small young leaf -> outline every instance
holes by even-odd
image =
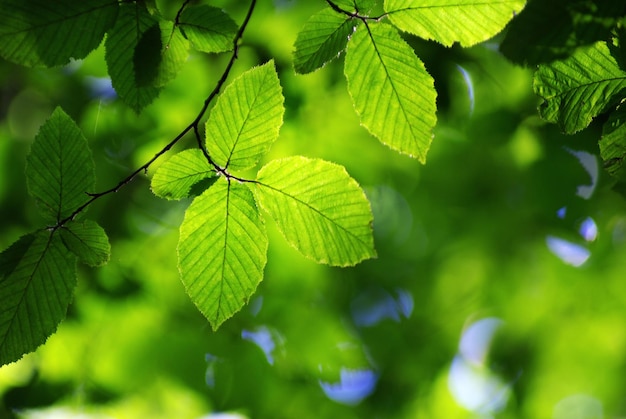
[[[488,39],[499,33],[506,25],[524,6],[526,0],[425,0],[417,2],[413,0],[385,0],[384,7],[392,23],[402,30],[428,40],[434,40],[446,46],[451,46],[454,42],[458,42],[465,47],[471,46]]]
[[[233,48],[233,41],[238,28],[236,23],[223,11],[217,8],[205,5],[186,7],[181,14],[179,22],[179,26],[183,34],[192,44],[197,50],[209,53],[216,53],[228,51]]]
[[[215,171],[209,163],[203,153],[198,149],[185,150],[173,156],[159,167],[152,178],[151,185],[153,193],[159,197],[172,200],[176,200],[188,197],[194,186],[206,179],[210,179],[215,180]]]
[[[529,2],[520,15],[511,22],[500,48],[506,57],[517,63],[532,66],[542,63],[547,63],[556,59],[563,59],[570,55],[579,47],[592,44],[597,41],[608,39],[613,29],[626,13],[626,2],[611,0],[598,0],[591,2],[584,0],[556,0],[544,1],[536,0]]]
[[[603,160],[605,169],[613,176],[626,180],[626,166],[624,166],[624,160],[626,157],[626,106],[622,105],[614,112],[610,116],[608,120],[603,127],[602,137],[599,143],[600,153]]]
[[[93,267],[104,265],[108,262],[110,255],[110,246],[108,238],[104,230],[95,222],[90,220],[86,220],[81,222],[72,222],[60,229],[60,233],[62,241],[70,251],[78,257],[81,262]]]
[[[433,80],[411,48],[390,25],[384,24],[360,25],[352,37],[348,46],[345,64],[345,74],[348,81],[348,88],[362,124],[374,135],[390,147],[402,153],[417,157],[421,162],[425,162],[426,155],[432,140],[432,131],[436,122],[436,93]]]
[[[148,12],[140,1],[133,4],[120,4],[120,12],[115,25],[109,32],[105,44],[105,57],[112,84],[120,98],[137,113],[154,100],[160,92],[159,88],[149,85],[139,85],[138,80],[144,84],[148,78],[156,77],[157,72],[153,70],[152,77],[149,70],[145,68],[139,72],[147,72],[147,75],[138,77],[135,65],[135,56],[138,45],[145,33],[159,24]],[[154,57],[155,53],[153,51],[150,55]]]
[[[600,41],[589,47],[579,49],[570,57],[564,60],[540,66],[534,77],[534,91],[544,100],[539,109],[541,116],[549,122],[558,123],[562,130],[567,133],[574,133],[586,127],[591,123],[592,119],[622,99],[626,86],[626,72],[622,70],[610,51],[606,43]]]
[[[264,225],[260,218],[251,192],[245,185],[222,178],[201,195],[195,199],[187,210],[180,231],[178,250],[179,267],[182,280],[191,299],[209,321],[215,331],[226,320],[241,309],[255,291],[263,276],[263,271],[267,257],[267,238]]]
[[[321,67],[336,57],[345,49],[349,36],[352,34],[355,23],[352,19],[340,14],[330,8],[326,8],[321,11],[313,15],[306,23],[298,35],[294,47],[294,65],[295,71],[301,74],[309,73]]]
[[[71,58],[78,59],[84,58],[101,43],[105,33],[114,23],[119,9],[118,2],[109,0],[56,0],[52,2],[48,0],[1,0],[0,5],[2,12],[2,25],[0,25],[0,56],[17,64],[28,66],[42,66],[51,67],[67,64]]]
[[[206,148],[216,164],[224,168],[228,168],[232,170],[241,170],[253,167],[266,152],[278,136],[279,129],[282,124],[284,111],[282,91],[273,60],[263,65],[249,70],[227,87],[216,103],[206,124]]]
[[[61,108],[57,108],[41,128],[35,139],[27,158],[26,175],[29,192],[38,201],[41,212],[48,220],[58,222],[69,216],[75,209],[86,201],[87,197],[86,193],[92,191],[95,186],[95,171],[91,153],[86,140],[80,129],[75,123]]]
[[[296,156],[280,160],[271,161],[259,171],[254,191],[259,204],[275,221],[288,242],[305,256],[318,262],[336,266],[349,266],[376,256],[373,243],[372,228],[372,215],[369,203],[364,193],[355,180],[351,178],[342,166],[324,161]]]
[[[18,360],[23,354],[33,351],[51,335],[65,316],[76,284],[76,258],[64,246],[58,234],[53,232],[42,231],[24,236],[0,254],[0,366]]]

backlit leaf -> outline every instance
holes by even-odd
[[[424,0],[420,1],[410,0],[385,0],[384,7],[392,23],[402,30],[413,34],[425,39],[434,40],[448,46],[458,41],[463,47],[471,46],[488,39],[499,33],[506,25],[524,6],[526,0]]]
[[[215,181],[215,171],[209,163],[203,153],[198,149],[185,150],[175,155],[159,167],[152,178],[151,185],[153,193],[160,197],[174,200],[188,197],[193,190],[195,185],[201,184],[205,181]]]
[[[364,193],[355,180],[350,177],[343,167],[329,162],[296,156],[284,159],[271,161],[259,171],[254,190],[260,206],[274,219],[287,241],[305,256],[318,262],[338,266],[348,266],[376,256],[373,243],[371,209]]]
[[[21,238],[0,254],[0,365],[18,360],[23,354],[33,351],[45,341],[56,329],[65,316],[76,284],[76,259],[64,246],[58,234],[46,231],[40,231]]]
[[[306,23],[298,35],[294,45],[294,67],[297,72],[303,74],[311,72],[321,67],[325,64],[338,56],[345,48],[349,37],[353,30],[355,23],[352,19],[345,16],[330,8],[326,8],[321,11],[313,15]]]
[[[57,108],[41,128],[34,141],[27,159],[26,174],[30,194],[38,201],[41,213],[49,219],[58,222],[71,215],[73,211],[88,199],[86,193],[92,192],[95,186],[95,172],[91,153],[86,140],[80,129],[75,123],[61,108]]]
[[[104,230],[96,222],[89,220],[85,220],[80,222],[71,222],[61,228],[60,231],[61,239],[68,249],[78,257],[81,262],[93,267],[100,266],[108,262],[110,255],[110,246],[108,238]]]
[[[114,27],[109,31],[105,44],[105,57],[112,84],[118,95],[125,103],[138,113],[159,95],[159,88],[149,85],[148,80],[156,78],[158,73],[152,68],[152,75],[146,66],[143,71],[148,71],[148,74],[137,76],[136,61],[137,48],[145,33],[152,30],[152,38],[156,38],[156,30],[158,23],[139,2],[132,4],[121,4],[118,18]],[[140,46],[140,54],[147,54],[154,62],[158,61],[154,47],[146,44],[147,51]]]
[[[534,91],[544,100],[539,109],[541,116],[548,121],[558,124],[565,133],[574,133],[584,128],[590,124],[592,119],[623,98],[623,94],[626,89],[626,72],[621,69],[606,43],[599,42],[590,47],[580,49],[567,59],[540,66],[534,77]]]
[[[256,165],[260,157],[265,154],[278,136],[279,129],[282,124],[284,111],[282,91],[273,61],[262,65],[246,72],[227,87],[216,103],[206,124],[206,148],[216,164],[223,168],[234,170],[246,169]]]
[[[264,225],[259,216],[252,193],[246,185],[220,178],[215,184],[194,200],[187,210],[181,227],[178,249],[179,267],[183,283],[191,299],[210,322],[214,330],[244,306],[255,291],[262,278],[267,256],[267,238]]]
[[[348,88],[362,124],[374,135],[393,149],[417,158],[423,163],[432,140],[432,130],[436,122],[436,93],[433,80],[411,48],[389,24],[372,24],[367,26],[362,24],[353,35],[348,46],[345,65],[345,72],[348,82]]]
[[[2,20],[0,27],[0,56],[15,63],[28,66],[41,66],[52,67],[68,63],[71,58],[80,59],[85,57],[100,44],[106,31],[114,24],[118,11],[118,2],[113,0],[56,0],[52,2],[47,0],[1,0]]]
[[[223,11],[217,8],[205,5],[186,7],[181,14],[179,22],[179,26],[182,32],[197,50],[210,53],[217,53],[232,50],[234,37],[238,29],[237,24]]]

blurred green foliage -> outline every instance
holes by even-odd
[[[149,178],[158,164],[127,187],[93,204],[88,214],[105,228],[113,245],[110,263],[102,268],[79,267],[79,284],[67,318],[43,347],[18,362],[0,368],[0,417],[41,418],[209,418],[226,411],[238,418],[520,418],[587,419],[626,416],[623,392],[626,382],[626,266],[626,216],[623,197],[615,193],[598,157],[599,124],[571,137],[538,119],[530,72],[508,63],[491,41],[468,49],[449,48],[407,37],[434,78],[438,92],[438,124],[426,166],[386,148],[360,127],[346,89],[341,60],[307,76],[294,75],[291,54],[297,31],[320,5],[314,1],[259,2],[234,70],[237,74],[269,58],[275,58],[286,100],[285,124],[267,159],[297,154],[340,162],[366,190],[373,206],[377,258],[348,269],[319,266],[296,253],[269,222],[270,245],[265,277],[249,306],[214,332],[186,296],[178,274],[175,249],[183,213],[189,202],[173,203],[156,198],[149,190]],[[98,189],[107,189],[150,158],[191,121],[224,68],[226,57],[192,54],[180,74],[140,116],[114,98],[106,79],[103,47],[84,60],[56,70],[29,70],[4,62],[0,63],[0,245],[3,249],[42,222],[25,190],[24,162],[35,133],[56,106],[61,106],[79,123],[95,155]],[[236,2],[221,1],[223,5],[239,23],[246,10]],[[176,150],[194,145],[190,136]]]

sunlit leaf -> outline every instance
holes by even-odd
[[[104,230],[96,222],[89,220],[85,220],[80,222],[71,222],[61,228],[60,233],[62,241],[71,252],[78,257],[81,262],[93,267],[100,266],[108,262],[110,255],[110,246],[108,238]]]
[[[57,108],[41,128],[34,141],[27,159],[26,174],[30,194],[38,201],[41,213],[50,220],[60,221],[71,215],[74,210],[86,201],[88,192],[92,192],[95,185],[95,171],[91,153],[86,140],[78,126],[61,108]]]
[[[192,149],[183,151],[175,155],[159,167],[152,178],[151,185],[153,193],[160,197],[173,200],[180,199],[187,197],[191,194],[195,185],[201,184],[205,181],[215,181],[215,171],[209,163],[203,153],[198,149]]]
[[[71,58],[80,59],[85,57],[100,44],[106,31],[114,24],[118,11],[118,2],[109,0],[86,0],[82,1],[66,0],[57,0],[53,2],[46,0],[1,0],[2,20],[0,27],[0,56],[15,63],[28,66],[42,66],[51,67],[68,63]]]
[[[270,162],[259,171],[254,191],[261,207],[274,219],[287,241],[305,256],[318,262],[338,266],[348,266],[376,256],[373,243],[371,209],[364,193],[355,180],[350,177],[343,167],[329,162],[296,156]]]
[[[18,360],[23,354],[33,351],[47,339],[56,330],[57,326],[65,316],[76,284],[76,259],[64,246],[58,234],[45,231],[40,231],[21,238],[0,254],[0,365]]]
[[[423,163],[432,140],[432,130],[436,122],[436,93],[433,80],[410,47],[389,24],[372,24],[368,26],[361,25],[353,35],[348,46],[345,65],[345,72],[348,82],[348,88],[362,123],[370,132],[390,147],[402,153],[417,157]]]
[[[187,210],[181,227],[178,249],[179,267],[182,279],[189,296],[215,329],[243,307],[255,291],[262,278],[267,256],[267,238],[264,225],[260,218],[251,191],[243,184],[221,178],[201,195],[195,199]]]
[[[282,124],[284,111],[282,91],[273,61],[249,70],[227,87],[216,103],[206,124],[206,147],[211,157],[219,166],[233,170],[239,170],[249,168],[255,165],[276,139]]]
[[[228,51],[233,48],[233,40],[238,28],[236,23],[222,10],[217,8],[205,5],[186,7],[181,14],[179,22],[179,26],[182,32],[197,50],[210,53],[216,53]]]
[[[507,31],[507,35],[501,45],[501,51],[510,59],[518,63],[528,65],[535,65],[565,58],[574,52],[577,47],[591,44],[597,41],[608,39],[613,29],[626,13],[626,2],[610,0],[597,0],[593,2],[586,0],[553,0],[549,1],[535,0],[529,2],[521,14],[512,21]]]
[[[147,80],[157,78],[157,70],[145,68],[143,69],[149,73],[137,77],[136,62],[137,47],[146,32],[152,31],[152,38],[156,39],[156,30],[158,23],[139,2],[132,4],[121,4],[118,18],[114,27],[109,31],[105,44],[105,57],[112,84],[120,98],[137,113],[154,100],[159,95],[159,88],[149,85]],[[159,58],[156,54],[155,48],[148,43],[145,47],[148,51],[140,49],[139,55],[147,55],[152,61],[157,62]]]
[[[321,67],[325,64],[338,56],[345,48],[349,37],[353,30],[355,23],[352,19],[345,16],[330,8],[326,8],[321,11],[313,15],[306,23],[298,35],[294,45],[294,67],[297,72],[303,74],[311,72]]]
[[[392,23],[402,30],[413,34],[425,39],[434,40],[448,46],[458,41],[463,47],[471,46],[488,39],[499,33],[506,25],[524,6],[526,0],[425,0],[421,1],[407,0],[385,0],[385,9]]]
[[[594,118],[610,106],[615,104],[621,99],[626,88],[626,73],[611,54],[608,45],[603,42],[598,42],[592,46],[578,50],[570,58],[547,65],[540,66],[534,77],[534,90],[544,100],[539,109],[541,116],[548,121],[558,124],[565,133],[574,133],[588,126]]]

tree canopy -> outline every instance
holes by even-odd
[[[0,416],[23,418],[52,417],[275,418],[363,417],[424,418],[600,418],[626,415],[621,393],[626,349],[626,297],[625,278],[626,222],[624,191],[626,64],[624,49],[626,4],[607,0],[491,0],[352,0],[249,2],[194,0],[88,0],[84,1],[0,0],[0,138],[0,251]]]

